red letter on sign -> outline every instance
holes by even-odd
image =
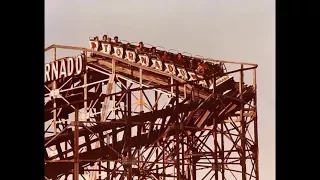
[[[184,76],[185,76],[185,72],[182,70],[180,70],[180,73]]]
[[[116,53],[119,57],[121,53],[120,49],[117,49]]]
[[[160,68],[160,66],[158,62],[159,61],[155,61],[155,66],[158,68]]]
[[[146,58],[145,57],[141,57],[141,59],[142,63],[146,64]]]
[[[94,49],[96,48],[96,43],[95,42],[91,42],[91,48]]]
[[[132,60],[133,60],[133,54],[134,53],[130,52],[127,54],[129,55],[129,59]]]
[[[106,53],[108,50],[108,45],[106,44],[104,45],[105,51]]]

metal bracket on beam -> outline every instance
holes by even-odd
[[[90,114],[88,113],[82,113],[80,119],[80,121],[85,121],[90,118]]]
[[[122,157],[121,162],[122,160],[122,163],[124,166],[137,165],[137,159],[135,158],[130,159],[127,157]]]
[[[145,103],[142,98],[140,101],[140,99],[136,101],[135,104],[138,105],[144,105]]]
[[[60,89],[54,89],[56,90],[51,90],[49,94],[50,97],[53,98],[51,97],[57,98],[60,94]]]

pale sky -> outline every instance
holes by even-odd
[[[137,0],[133,1],[125,0],[70,0],[66,1],[60,0],[45,0],[45,45],[58,44],[88,47],[88,37],[98,35],[100,38],[103,34],[118,35],[120,40],[124,39],[130,41],[143,41],[150,44],[164,47],[168,49],[176,49],[181,51],[218,59],[249,62],[258,64],[258,107],[260,162],[260,180],[275,180],[275,174],[275,4],[273,0],[197,0],[163,0],[159,1],[153,0]],[[62,54],[69,57],[69,54]],[[46,60],[51,57],[46,56]]]

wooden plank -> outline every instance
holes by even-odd
[[[102,111],[101,120],[102,122],[105,121],[107,112],[109,110],[107,110],[109,103],[109,99],[110,101],[111,96],[106,96],[104,100],[104,102],[102,106]],[[109,79],[106,90],[106,95],[112,94],[111,93],[113,88],[115,75],[113,73],[109,78]]]

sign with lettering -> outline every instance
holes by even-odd
[[[136,57],[136,53],[135,52],[130,50],[126,50],[126,55],[125,59],[129,61],[130,62],[131,62],[135,63]]]
[[[183,68],[177,67],[178,74],[177,77],[179,77],[184,80],[187,80],[188,79],[186,70]]]
[[[122,58],[123,56],[123,48],[121,47],[116,46],[114,47],[114,51],[113,55],[119,58]]]
[[[145,66],[149,67],[149,57],[146,55],[139,54],[138,57],[139,55],[139,59],[138,64],[142,64],[140,65]]]
[[[201,75],[197,75],[195,72],[189,71],[188,70],[189,77],[190,75],[189,81],[193,81],[198,80],[200,80],[196,83],[204,87],[208,87],[208,86],[205,80],[201,80],[199,79],[201,79],[205,78]]]
[[[100,51],[106,54],[111,54],[111,48],[112,48],[111,44],[110,44],[106,42],[101,42],[102,47],[102,51]]]
[[[194,72],[190,71],[188,71],[189,77],[190,75],[189,81],[194,81],[198,79],[198,77]]]
[[[90,48],[95,51],[98,51],[99,43],[98,41],[92,41],[94,40],[90,41],[89,40],[90,46]]]
[[[175,66],[174,65],[169,63],[165,63],[165,72],[166,72],[170,74],[176,75]]]
[[[155,69],[160,70],[162,71],[163,65],[162,66],[162,61],[159,59],[153,58],[151,59],[152,63],[152,66],[151,67]]]
[[[48,63],[45,64],[44,69],[45,70],[44,79],[45,83],[63,78],[81,74],[85,68],[84,58],[83,54],[82,54],[75,57],[70,57],[64,58]]]

